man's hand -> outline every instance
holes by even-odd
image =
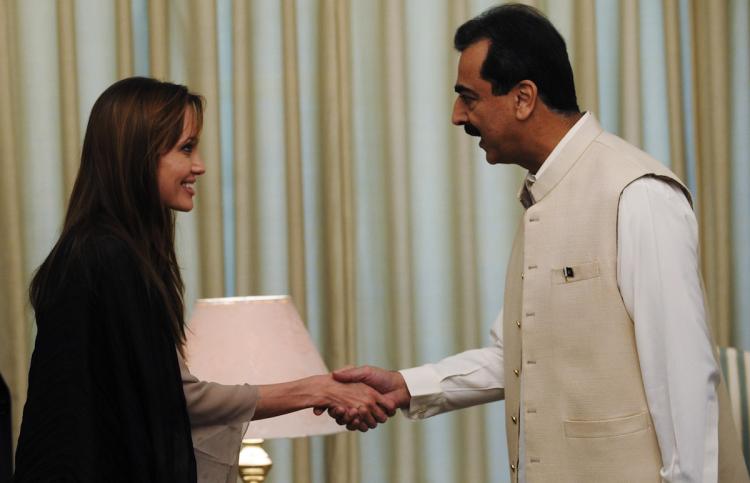
[[[356,368],[349,368],[336,371],[333,374],[334,379],[343,383],[364,383],[379,392],[389,400],[398,408],[408,408],[411,400],[411,396],[402,375],[396,371],[391,371],[371,366],[364,366]],[[341,425],[346,425],[348,429],[355,430],[361,428],[361,422],[358,414],[341,406],[333,406],[328,408],[328,413]],[[320,414],[324,411],[316,409],[316,414]]]

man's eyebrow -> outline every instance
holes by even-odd
[[[471,94],[476,95],[476,92],[469,88],[461,84],[456,84],[454,87],[454,91],[459,94]]]

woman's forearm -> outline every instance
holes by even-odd
[[[345,384],[335,381],[330,374],[326,374],[282,383],[257,386],[259,393],[259,397],[253,419],[257,420],[284,414],[307,408],[318,408],[341,407],[346,408],[354,414],[359,414],[368,427],[375,427],[378,422],[385,422],[387,418],[395,413],[396,408],[394,402],[370,387],[360,383]]]
[[[282,383],[262,385],[257,386],[259,393],[259,397],[253,418],[255,420],[278,416],[299,410],[315,406],[322,401],[319,395],[315,394],[314,382],[315,376]]]

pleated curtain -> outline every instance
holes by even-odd
[[[494,3],[481,0],[0,0],[0,224],[0,370],[12,389],[14,426],[17,437],[35,331],[27,294],[30,277],[56,241],[78,164],[81,142],[92,103],[110,83],[133,74],[185,83],[207,99],[200,149],[208,171],[198,182],[195,212],[178,215],[178,253],[186,284],[187,313],[197,297],[290,293],[329,368],[366,363],[398,370],[489,343],[488,330],[501,308],[506,263],[521,208],[514,196],[524,173],[517,167],[487,165],[475,141],[450,123],[457,58],[451,39],[457,26]],[[750,122],[749,9],[747,0],[541,0],[528,2],[546,13],[566,39],[574,70],[581,109],[593,111],[605,127],[656,156],[683,178],[695,195],[711,324],[718,343],[750,349]],[[269,481],[310,483],[508,481],[502,402],[415,422],[399,416],[372,432],[265,443],[275,462]]]

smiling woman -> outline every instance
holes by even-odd
[[[395,412],[389,399],[366,386],[340,384],[327,374],[279,384],[227,386],[200,381],[190,375],[182,357],[185,332],[182,279],[174,250],[175,211],[191,211],[197,177],[206,171],[196,148],[202,125],[203,99],[183,86],[136,76],[119,81],[108,88],[93,105],[82,150],[81,161],[60,238],[35,275],[29,289],[38,327],[16,459],[15,481],[130,481],[149,482],[234,481],[231,464],[221,466],[194,452],[190,425],[230,425],[312,407],[345,406],[363,418],[362,431],[374,427]],[[240,434],[234,442],[228,440],[225,451],[237,453]]]

